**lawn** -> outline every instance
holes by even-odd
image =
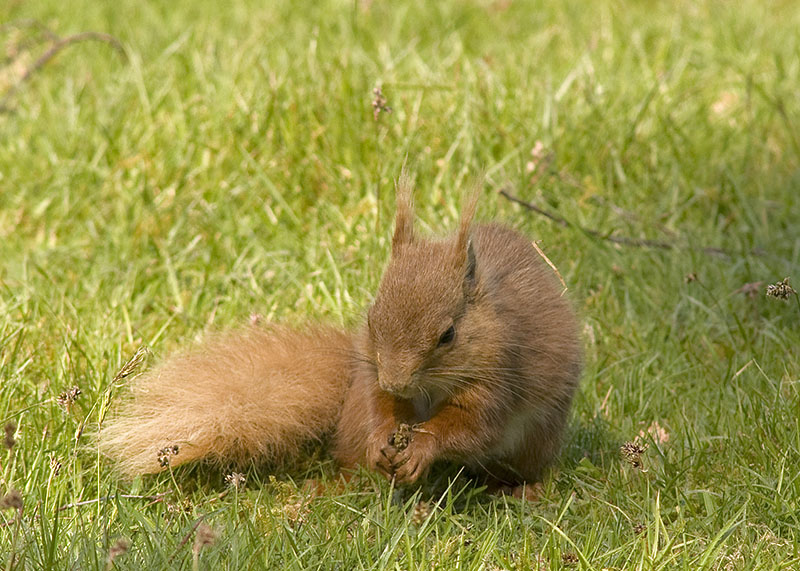
[[[0,569],[693,569],[800,569],[800,311],[796,294],[785,300],[765,296],[768,285],[800,274],[800,11],[795,1],[535,1],[300,1],[215,3],[7,0],[0,5],[0,421],[6,428],[0,463]],[[477,218],[503,221],[535,239],[561,274],[581,319],[586,364],[562,455],[533,503],[490,495],[456,469],[438,471],[418,489],[397,489],[365,471],[343,484],[324,448],[314,448],[290,471],[257,465],[241,469],[247,482],[233,487],[223,471],[197,465],[131,481],[120,478],[91,439],[127,383],[117,372],[144,346],[149,365],[213,332],[249,321],[359,323],[379,280],[391,242],[394,182],[405,162],[417,180],[418,227],[439,234],[455,228],[461,194],[477,174],[485,177]]]

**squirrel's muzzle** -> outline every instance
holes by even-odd
[[[381,390],[402,398],[410,398],[414,396],[419,392],[413,381],[414,377],[413,373],[407,372],[401,368],[391,369],[384,368],[378,372],[378,383]]]

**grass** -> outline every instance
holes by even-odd
[[[0,496],[17,489],[25,507],[0,509],[0,568],[537,569],[790,569],[800,565],[800,314],[796,305],[765,297],[765,285],[800,275],[800,101],[800,15],[794,2],[574,2],[240,2],[226,9],[210,2],[10,2],[0,5],[0,95],[7,93],[0,122],[0,414],[16,445],[0,452]],[[487,179],[478,217],[505,221],[537,239],[563,275],[583,320],[586,366],[563,455],[536,504],[489,497],[462,475],[445,471],[418,490],[396,490],[366,473],[342,487],[324,453],[312,451],[304,469],[288,475],[250,468],[244,488],[226,490],[222,474],[200,466],[126,483],[93,449],[90,437],[106,408],[113,377],[143,343],[159,358],[214,329],[230,327],[256,312],[273,321],[356,323],[379,279],[391,232],[392,182],[406,159],[417,178],[419,225],[432,233],[454,227],[460,190],[483,168]],[[33,18],[62,36],[91,30],[111,34],[125,46],[126,59],[102,41],[71,44],[11,93],[22,70],[46,50]],[[616,246],[581,229],[673,243],[667,250]],[[511,203],[496,192],[502,189],[557,213],[572,224],[565,228]],[[619,453],[625,441],[647,445],[637,469]],[[380,85],[392,111],[373,119],[372,89]],[[69,407],[58,405],[57,396],[77,385],[81,392]],[[217,533],[210,545],[196,543],[202,525]],[[323,491],[309,502],[305,479],[313,477]],[[724,248],[729,255],[708,255],[702,247]]]

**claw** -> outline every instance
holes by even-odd
[[[392,464],[392,468],[395,470],[405,465],[409,460],[409,456],[402,453],[395,456],[395,460]]]

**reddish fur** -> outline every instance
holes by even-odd
[[[128,474],[157,471],[156,452],[161,447],[178,443],[180,452],[173,463],[202,458],[223,461],[257,457],[273,461],[294,455],[302,444],[336,428],[332,453],[345,469],[361,464],[395,477],[399,483],[416,481],[439,459],[466,464],[503,483],[536,482],[557,453],[581,366],[576,320],[552,273],[525,237],[499,225],[471,225],[478,193],[468,199],[457,234],[438,242],[415,237],[411,185],[405,173],[398,184],[398,203],[392,255],[364,327],[352,334],[320,327],[301,334],[284,329],[231,333],[173,358],[135,382],[132,397],[101,434],[101,447]],[[397,451],[388,441],[401,422],[416,425],[409,446]],[[439,341],[451,325],[455,330],[455,339],[440,346]]]
[[[499,225],[479,225],[470,229],[476,258],[475,289],[465,297],[463,274],[466,256],[459,247],[459,234],[443,242],[419,241],[397,245],[370,312],[370,327],[362,329],[355,343],[356,350],[372,359],[375,366],[361,361],[354,372],[352,389],[348,392],[338,430],[335,453],[342,466],[364,464],[394,476],[400,481],[416,481],[437,459],[463,463],[502,483],[537,482],[558,451],[570,403],[580,374],[580,351],[575,318],[567,300],[562,297],[556,279],[525,237]],[[456,314],[456,338],[451,349],[438,354],[434,346],[444,321]],[[400,452],[387,445],[399,423],[418,425],[408,449]],[[419,417],[405,391],[419,394],[423,390],[441,399],[429,411],[430,418]],[[458,371],[458,385],[445,386],[436,379],[435,368]]]
[[[349,378],[348,372],[352,352],[349,334],[331,328],[319,327],[303,332],[277,328],[267,331],[251,328],[213,337],[201,345],[176,355],[132,382],[131,393],[119,412],[101,431],[99,441],[102,452],[116,460],[120,471],[128,475],[157,472],[162,469],[157,460],[158,450],[166,446],[179,445],[179,454],[171,459],[172,466],[199,459],[221,462],[239,462],[253,458],[276,462],[295,457],[302,445],[332,430],[336,423]]]

